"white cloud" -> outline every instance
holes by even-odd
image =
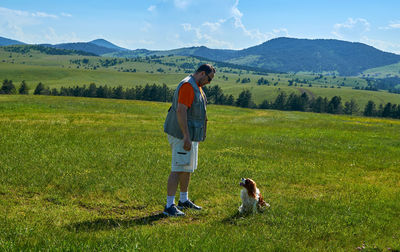
[[[35,25],[40,24],[40,18],[35,17],[30,13],[25,11],[15,10],[0,7],[0,34],[6,37],[23,41],[24,43],[26,40],[24,29],[26,27],[30,27]]]
[[[72,17],[72,15],[71,14],[62,12],[61,15],[61,16],[66,17]]]
[[[0,7],[0,36],[15,39],[27,43],[58,43],[74,41],[79,41],[75,33],[68,34],[64,33],[61,35],[56,33],[54,29],[48,26],[48,19],[59,19],[57,15],[50,14],[43,12],[31,12],[11,9]],[[69,16],[65,13],[62,13],[61,16]]]
[[[270,33],[271,37],[289,37],[289,33],[287,29],[285,28],[281,28],[277,29],[273,29],[273,31],[274,32]]]
[[[180,9],[185,9],[191,4],[191,0],[174,0],[174,3],[175,7],[179,8]]]
[[[246,28],[244,24],[242,22],[243,13],[238,9],[239,0],[236,0],[234,5],[232,6],[231,10],[231,14],[234,20],[235,29],[236,28],[237,28],[241,29],[246,36],[251,38],[253,40],[258,43],[264,42],[269,38],[268,34],[266,34],[261,32],[257,29],[250,30]]]
[[[152,24],[148,22],[144,22],[144,24],[141,28],[140,30],[143,32],[150,32],[148,31],[152,28]]]
[[[379,27],[379,29],[384,30],[400,29],[400,21],[391,21],[389,25],[385,27]]]
[[[400,23],[393,23],[388,26],[394,29],[400,29]]]
[[[200,27],[194,27],[188,23],[181,24],[185,32],[195,32],[195,37],[194,41],[187,41],[187,43],[182,43],[188,46],[199,46],[204,45],[213,48],[233,48],[233,44],[229,42],[225,41],[213,36],[213,33],[217,33],[221,26],[221,24],[226,20],[220,20],[214,23],[208,22],[203,23]]]
[[[213,22],[206,22],[201,25],[205,27],[208,28],[211,32],[215,32],[218,31],[221,27],[221,25],[227,20],[225,20],[222,19],[217,22],[211,23]]]
[[[152,12],[156,11],[156,6],[155,5],[151,5],[147,10],[150,12]]]
[[[34,12],[36,13],[32,13],[30,14],[34,17],[51,18],[58,18],[58,16],[57,15],[49,14],[42,12]]]
[[[222,18],[217,21],[208,21],[204,22],[200,25],[194,26],[193,24],[187,23],[181,24],[184,31],[188,33],[190,32],[194,33],[194,37],[193,41],[187,41],[197,45],[205,45],[212,48],[239,49],[238,45],[234,46],[235,42],[241,44],[243,47],[253,45],[256,43],[262,43],[269,39],[277,37],[288,36],[288,30],[284,28],[275,29],[270,32],[262,32],[258,29],[248,29],[242,22],[243,13],[238,9],[239,0],[235,0],[234,4],[230,8],[227,16]],[[237,41],[237,37],[242,37],[241,41]]]
[[[393,53],[400,54],[400,43],[394,43],[381,40],[377,40],[368,38],[368,37],[365,36],[361,38],[360,42],[367,44],[384,51]]]
[[[50,27],[44,31],[44,35],[37,39],[38,42],[36,43],[50,43],[54,44],[63,43],[69,43],[72,41],[80,41],[80,40],[76,35],[75,33],[65,34],[65,33],[61,35],[56,32],[54,28]]]
[[[339,23],[335,24],[332,33],[334,35],[340,39],[345,39],[356,40],[356,41],[363,35],[367,32],[370,31],[370,24],[366,19],[360,18],[354,19],[349,17],[347,21],[343,23]]]

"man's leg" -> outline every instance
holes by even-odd
[[[188,189],[190,181],[191,173],[189,172],[181,172],[179,173],[179,177],[180,191],[183,192],[188,192]]]
[[[188,199],[188,188],[189,186],[191,173],[189,172],[183,172],[179,174],[180,193],[180,202],[186,202]]]
[[[163,214],[169,216],[184,216],[185,214],[178,209],[176,208],[174,200],[175,198],[175,194],[178,186],[179,180],[179,173],[177,172],[171,172],[168,179],[167,188],[167,203],[165,208]]]
[[[189,172],[182,172],[179,174],[180,192],[180,199],[178,203],[178,208],[182,209],[185,208],[189,208],[197,210],[201,210],[202,209],[201,207],[196,205],[188,199],[188,189],[190,181],[191,173]]]
[[[178,185],[179,181],[179,172],[171,172],[168,179],[167,190],[167,208],[171,206],[170,205],[174,204],[174,199]],[[172,198],[172,203],[171,201]]]

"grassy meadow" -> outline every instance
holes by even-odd
[[[188,196],[204,209],[200,212],[186,211],[187,216],[180,218],[163,218],[161,213],[166,200],[166,183],[170,168],[170,149],[162,127],[169,104],[153,102],[63,97],[0,95],[0,250],[10,251],[33,250],[136,250],[154,251],[181,250],[210,251],[276,250],[285,251],[334,250],[351,251],[363,246],[368,250],[400,249],[400,143],[400,121],[396,120],[309,113],[243,109],[235,107],[209,105],[208,110],[209,125],[206,142],[200,144],[199,168],[193,175]],[[242,176],[254,179],[271,208],[264,213],[250,216],[239,216],[236,211],[240,204],[239,181]]]
[[[0,46],[0,81],[10,78],[17,87],[24,79],[30,88],[30,93],[33,93],[35,87],[40,82],[52,88],[89,85],[91,82],[100,85],[131,87],[138,85],[154,84],[161,85],[165,84],[171,88],[175,88],[178,82],[190,72],[194,70],[201,61],[197,58],[177,56],[170,56],[150,58],[132,59],[73,55],[49,55],[33,50],[27,53],[10,52]],[[356,77],[332,76],[323,76],[308,73],[290,74],[269,73],[261,75],[250,71],[226,67],[217,67],[217,74],[213,81],[213,85],[219,85],[225,94],[232,95],[236,98],[245,89],[250,90],[255,104],[260,104],[264,100],[273,101],[282,90],[288,94],[305,92],[314,97],[322,96],[330,99],[334,96],[341,96],[343,104],[351,99],[355,99],[362,110],[370,99],[378,105],[387,103],[400,104],[400,95],[382,91],[378,92],[352,89],[357,86],[362,87],[366,86],[366,80]],[[270,86],[256,84],[261,77],[269,81]],[[297,79],[292,86],[288,86],[288,81]],[[241,83],[242,79],[250,79],[249,83]],[[103,64],[107,61],[116,61],[115,64]]]

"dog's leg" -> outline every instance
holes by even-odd
[[[242,214],[244,210],[243,209],[243,205],[241,205],[238,210],[239,210],[239,213]]]

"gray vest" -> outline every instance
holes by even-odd
[[[187,115],[188,127],[191,140],[197,142],[205,140],[206,134],[206,97],[201,95],[201,92],[194,79],[191,75],[181,81],[175,91],[173,98],[172,105],[169,109],[164,125],[164,132],[179,139],[183,139],[183,134],[179,125],[177,118],[177,113],[179,90],[184,83],[189,82],[193,88],[194,92],[194,98],[193,102],[191,106],[187,111]]]

